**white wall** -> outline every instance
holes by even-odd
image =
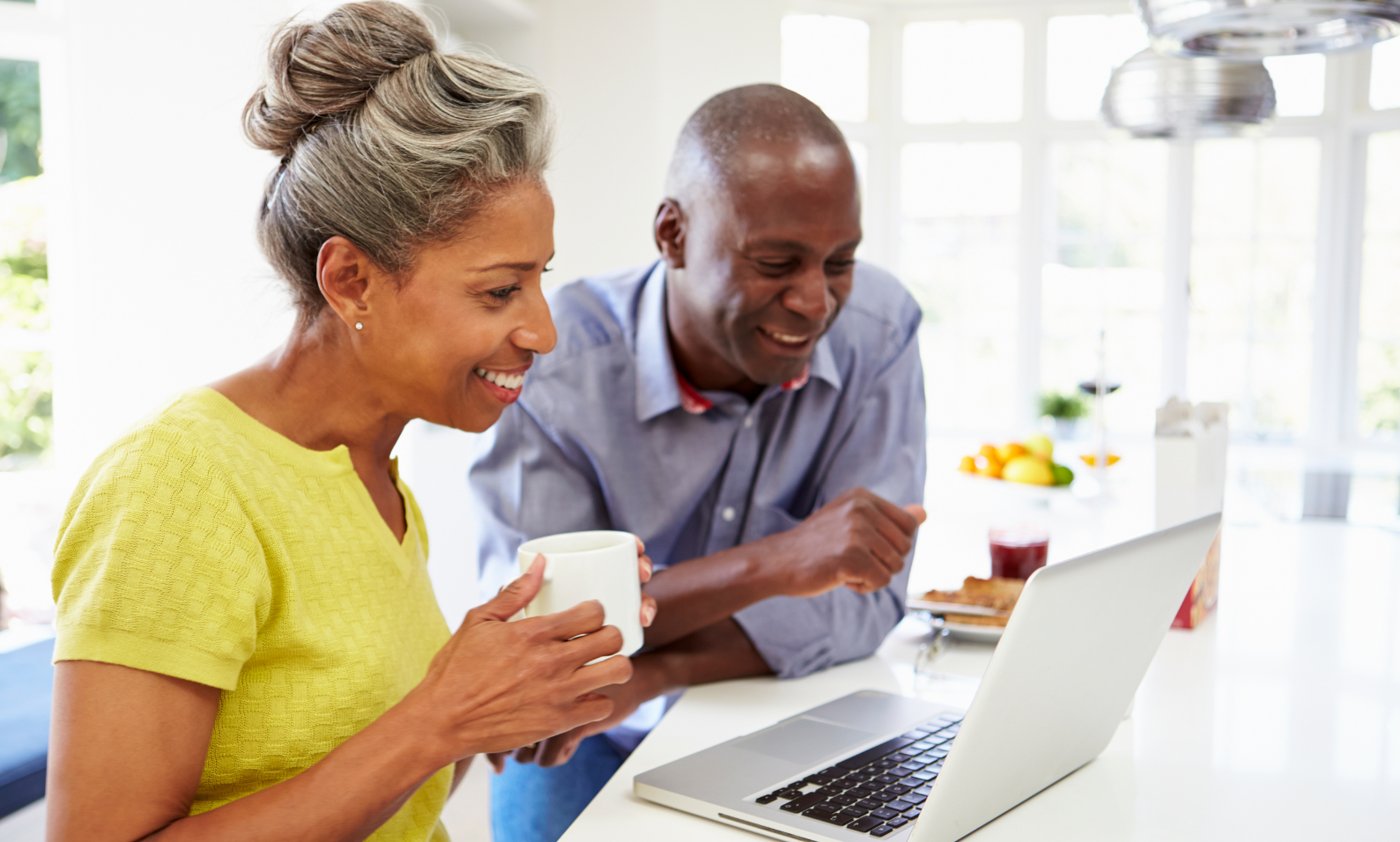
[[[677,134],[685,120],[707,97],[736,85],[777,80],[779,69],[779,25],[782,5],[774,0],[545,0],[539,4],[538,55],[533,68],[555,95],[559,113],[557,157],[550,181],[557,205],[555,280],[652,260],[657,255],[651,236],[651,220],[661,196],[664,173]]]
[[[234,4],[176,3],[148,0],[69,0],[65,8],[67,155],[49,167],[62,170],[67,223],[53,231],[56,435],[61,468],[68,472],[83,468],[118,432],[176,392],[209,381],[251,363],[281,341],[290,324],[289,309],[253,238],[253,222],[263,180],[276,161],[244,143],[239,124],[240,109],[255,88],[270,28],[303,5],[292,0],[247,0]]]

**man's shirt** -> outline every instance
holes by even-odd
[[[665,313],[666,266],[658,264],[584,279],[553,290],[549,298],[559,338],[555,351],[536,360],[519,399],[482,439],[469,479],[476,501],[483,594],[490,594],[519,574],[516,550],[525,539],[571,531],[612,528],[640,535],[658,571],[790,529],[825,504],[854,487],[864,487],[899,506],[922,502],[925,473],[925,405],[917,333],[921,310],[895,277],[866,263],[856,264],[851,295],[825,336],[817,342],[805,381],[768,386],[752,403],[734,392],[696,391],[680,378],[670,352]],[[903,615],[908,563],[886,588],[863,596],[843,587],[813,598],[774,597],[733,615],[764,660],[779,677],[795,677],[871,654]]]

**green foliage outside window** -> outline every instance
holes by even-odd
[[[45,330],[49,328],[48,305],[48,276],[46,251],[27,243],[18,253],[0,257],[0,328],[16,328],[24,330]]]
[[[51,362],[46,352],[8,352],[0,355],[0,470],[10,470],[38,462],[50,445],[52,433],[52,399]]]
[[[1377,432],[1400,433],[1400,345],[1391,345],[1381,350],[1381,356],[1385,362],[1385,370],[1389,372],[1389,376],[1383,379],[1362,396],[1362,429]]]
[[[23,468],[40,462],[50,447],[53,427],[52,362],[47,347],[49,285],[46,244],[38,63],[0,59],[0,341],[0,444],[0,470]]]
[[[0,165],[0,184],[41,174],[42,170],[40,157],[41,135],[38,64],[32,61],[0,60],[0,133],[4,140],[3,161]]]

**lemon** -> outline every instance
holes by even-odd
[[[1027,454],[1027,449],[1019,443],[1012,442],[997,448],[997,457],[1004,465],[1016,458]]]
[[[1001,473],[1002,478],[1009,481],[1037,485],[1054,485],[1054,475],[1049,464],[1044,460],[1035,456],[1023,455],[1013,459],[1004,466]]]
[[[1048,460],[1052,459],[1054,446],[1050,439],[1043,435],[1036,434],[1026,438],[1023,443],[1025,450],[1031,454],[1042,458]]]

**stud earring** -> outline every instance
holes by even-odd
[[[363,323],[361,322],[356,322],[355,325],[355,329],[358,331],[363,330]]]

